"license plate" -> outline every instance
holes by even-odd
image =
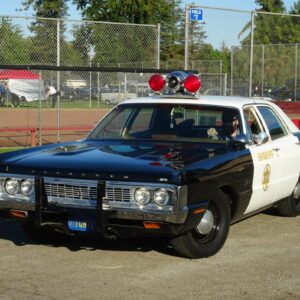
[[[94,220],[68,220],[68,226],[69,230],[75,231],[86,232],[91,232],[95,231],[96,227],[96,224]]]

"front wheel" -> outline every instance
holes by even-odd
[[[292,194],[293,195],[291,195],[283,200],[280,201],[277,206],[281,215],[288,217],[294,217],[300,215],[300,182],[298,182]]]
[[[189,258],[199,258],[208,257],[217,253],[223,246],[227,238],[229,230],[231,217],[229,200],[225,194],[218,190],[212,194],[213,195],[208,207],[197,227],[187,232],[183,235],[177,237],[172,240],[171,243],[173,247],[179,255]]]

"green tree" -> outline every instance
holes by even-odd
[[[8,18],[2,18],[0,22],[0,49],[1,47],[0,56],[0,61],[4,64],[24,64],[28,63],[29,59],[28,52],[29,47],[28,46],[28,41],[23,37],[22,32],[20,26],[14,25],[12,23]]]
[[[256,10],[259,11],[263,11],[268,12],[281,13],[285,12],[285,8],[284,3],[282,0],[255,0],[255,3],[261,7]]]
[[[90,62],[90,57],[93,45],[93,25],[89,23],[81,23],[73,26],[72,32],[73,34],[73,40],[71,43],[75,51],[77,51],[80,55],[78,62],[79,63],[83,65],[88,65]]]
[[[30,49],[30,57],[32,63],[43,64],[56,64],[57,60],[57,53],[56,49],[57,41],[57,21],[49,19],[41,19],[44,18],[64,18],[67,14],[67,0],[26,0],[22,3],[25,10],[32,6],[35,13],[35,15],[38,19],[34,22],[31,23],[30,29],[32,36],[30,39],[31,44]],[[64,45],[64,37],[65,27],[62,21],[60,24],[60,33],[61,49]]]
[[[292,23],[291,18],[287,17],[281,17],[276,15],[260,14],[259,13],[255,15],[254,24],[255,24],[254,31],[254,44],[270,44],[289,43],[293,38],[293,33],[291,29]],[[259,12],[285,13],[286,11],[284,4],[282,0],[256,0],[255,3],[260,6],[256,10]],[[243,29],[240,34],[240,36],[251,29],[251,22],[248,22]],[[250,32],[242,41],[242,45],[250,45]]]
[[[298,0],[298,1],[294,3],[290,11],[291,14],[295,14],[300,15],[300,1]]]
[[[76,4],[78,9],[82,11],[83,16],[91,20],[143,24],[161,24],[161,60],[172,59],[182,57],[183,53],[183,45],[179,42],[180,36],[180,31],[178,27],[182,18],[181,0],[158,0],[154,1],[146,0],[109,0],[105,1],[81,0],[73,0],[73,3]],[[147,56],[153,57],[156,40],[155,36],[151,37],[147,36],[145,38],[145,33],[140,31],[142,43],[137,42],[135,38],[130,38],[127,34],[126,38],[120,34],[116,37],[114,33],[110,34],[111,43],[115,42],[118,46],[114,53],[110,51],[111,46],[106,49],[99,46],[95,46],[96,55],[102,62],[108,54],[111,54],[109,61],[117,62],[120,58],[120,54],[124,51],[131,52],[127,49],[133,49],[137,54],[135,58],[130,58],[136,61],[140,58],[143,59],[142,54],[145,54],[145,46],[149,48]],[[100,37],[100,32],[95,39],[95,43],[101,40],[103,44],[108,37],[103,34],[103,38]],[[145,41],[152,39],[152,44],[150,45]],[[124,37],[124,48],[120,43]],[[126,53],[124,57],[128,58],[129,53]],[[123,33],[121,28],[119,32]]]
[[[31,7],[35,12],[35,16],[37,17],[52,18],[63,18],[67,16],[67,2],[69,2],[69,0],[23,0],[22,4],[25,10],[29,9]]]

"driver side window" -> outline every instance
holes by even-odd
[[[255,142],[255,138],[260,132],[264,131],[264,129],[261,122],[254,109],[255,108],[249,107],[248,107],[244,109],[244,114],[246,122],[247,128],[248,126],[247,135],[249,139],[250,140]]]

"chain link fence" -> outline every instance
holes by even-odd
[[[8,84],[10,92],[4,92],[0,99],[0,142],[1,146],[35,145],[84,137],[86,133],[101,117],[114,104],[126,98],[149,95],[148,82],[149,75],[140,70],[157,68],[174,69],[184,69],[187,60],[187,68],[199,71],[202,82],[201,94],[212,95],[232,95],[265,97],[283,100],[300,100],[300,52],[300,17],[295,15],[275,14],[199,6],[195,6],[203,10],[204,21],[198,24],[198,41],[197,31],[187,30],[189,36],[185,38],[187,47],[185,61],[160,61],[160,26],[64,20],[38,18],[0,17],[0,59],[2,65],[28,65],[77,66],[77,70],[59,70],[54,68],[46,70],[32,70],[35,77],[31,78],[19,74],[17,78],[0,76],[0,85],[5,91]],[[16,82],[12,84],[11,79],[36,80],[35,93],[39,94],[38,100],[33,98],[28,84],[23,92]],[[86,67],[124,68],[124,70],[107,72],[81,70],[79,66]],[[126,72],[125,68],[135,68],[141,71],[134,73]],[[186,26],[196,26],[189,21]]]
[[[300,96],[299,90],[300,88],[300,78],[299,71],[300,63],[299,58],[300,52],[299,50],[300,44],[272,44],[268,45],[254,45],[253,50],[252,91],[251,89],[252,96],[269,98],[277,100],[291,100],[300,101]],[[249,75],[250,67],[249,58],[250,46],[244,46],[242,47],[232,47],[232,55],[233,59],[232,64],[232,84],[231,86],[233,95],[239,95],[248,96],[249,90]]]
[[[102,117],[116,104],[126,99],[147,96],[151,93],[148,87],[148,83],[151,73],[119,72],[103,72],[94,70],[88,71],[76,68],[60,71],[61,88],[59,92],[52,83],[55,83],[57,70],[53,70],[48,70],[29,70],[7,69],[0,71],[0,147],[34,146],[83,138]]]
[[[91,72],[79,70],[59,71],[54,68],[50,70],[33,70],[29,72],[17,70],[0,70],[0,85],[1,89],[0,106],[0,146],[27,146],[67,140],[83,137],[86,133],[110,107],[110,105],[138,95],[147,95],[148,91],[144,80],[145,74],[133,74],[121,72]],[[0,16],[0,59],[2,65],[43,65],[57,67],[61,66],[92,67],[153,69],[159,67],[160,37],[160,25],[144,25],[38,18]],[[88,108],[97,108],[100,110],[84,110]]]
[[[0,26],[1,48],[0,58],[2,64],[18,64],[57,65],[74,66],[105,65],[126,66],[135,67],[137,62],[149,68],[155,68],[159,66],[159,57],[160,29],[159,25],[144,25],[102,22],[80,21],[56,19],[21,17],[12,17],[0,16]]]
[[[226,94],[245,96],[253,96],[284,100],[300,100],[300,82],[299,73],[300,58],[299,54],[300,36],[300,15],[272,13],[257,11],[250,11],[191,5],[187,5],[186,10],[197,8],[202,10],[202,21],[195,23],[189,19],[185,21],[187,27],[185,39],[186,43],[186,54],[185,61],[189,67],[195,55],[201,54],[203,59],[210,59],[212,47],[224,57],[222,61],[223,66],[220,73],[228,73],[228,89]],[[192,52],[198,37],[198,53]],[[202,39],[199,44],[199,32],[202,32]],[[192,31],[197,23],[198,30]],[[225,58],[226,53],[231,53]]]
[[[0,19],[0,43],[1,47],[0,58],[2,65],[43,65],[84,67],[88,66],[118,68],[159,68],[160,34],[160,26],[99,22],[38,18],[4,17],[3,15]],[[121,80],[115,73],[99,73],[95,74],[84,72],[64,72],[50,71],[43,74],[45,86],[53,86],[71,106],[74,101],[80,99],[88,100],[89,106],[92,107],[92,100],[97,99],[99,103],[104,97],[107,102],[114,101],[115,98],[124,99],[125,95],[131,91],[126,90],[126,78]]]

